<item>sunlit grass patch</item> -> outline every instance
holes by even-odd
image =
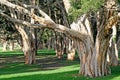
[[[41,69],[40,71],[40,67],[38,66],[41,66],[36,64],[34,65],[26,65],[22,63],[15,63],[13,64],[7,64],[5,68],[1,69],[0,70],[0,80],[15,80],[16,77],[16,80],[17,80],[21,77],[22,78],[24,77],[24,79],[21,79],[19,80],[23,80],[27,77],[25,76],[31,76],[29,77],[33,76],[33,79],[36,80],[41,80],[40,77],[40,76],[45,78],[46,80],[48,75],[49,78],[51,77],[49,75],[53,76],[51,78],[55,77],[56,78],[62,76],[58,74],[65,73],[64,76],[65,76],[66,73],[66,76],[68,76],[68,73],[66,72],[75,72],[79,70],[79,65],[78,64],[69,66],[63,67],[53,70],[45,70],[45,71]],[[33,69],[37,68],[36,69],[36,70]],[[36,78],[39,77],[39,79]],[[47,79],[49,80],[51,79]],[[63,74],[62,75],[63,77]],[[34,77],[35,76],[37,77]]]

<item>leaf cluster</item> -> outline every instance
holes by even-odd
[[[88,12],[92,10],[93,11],[97,11],[99,8],[100,10],[100,8],[104,2],[104,0],[70,0],[71,2],[71,7],[69,11],[69,15],[68,13],[70,22],[72,22],[76,20],[77,18],[83,14]]]

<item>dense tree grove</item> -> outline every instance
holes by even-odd
[[[109,65],[118,65],[118,55],[116,44],[117,40],[119,44],[119,38],[114,41],[117,31],[119,27],[119,21],[120,17],[118,0],[65,0],[14,0],[0,0],[1,5],[1,9],[0,12],[1,16],[7,19],[7,21],[11,21],[12,26],[18,31],[21,36],[21,38],[19,41],[25,56],[25,63],[28,64],[32,64],[36,62],[35,57],[39,40],[43,40],[42,42],[45,43],[56,50],[56,54],[58,58],[62,58],[63,53],[68,53],[70,57],[67,58],[71,60],[73,60],[74,59],[75,49],[77,50],[80,61],[80,69],[79,74],[86,76],[93,77],[97,77],[104,76],[110,74],[111,74],[111,69],[110,71]],[[110,52],[110,50],[112,50],[112,57]],[[115,46],[111,47],[110,48],[110,44]],[[4,29],[7,30],[8,26]],[[106,58],[109,57],[109,60]],[[42,37],[46,38],[42,39]],[[40,33],[35,33],[38,32]],[[112,38],[110,37],[113,36]],[[67,49],[69,50],[64,50]],[[109,63],[107,62],[110,61]],[[114,63],[116,64],[111,64]]]

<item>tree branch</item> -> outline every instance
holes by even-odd
[[[1,15],[9,20],[13,22],[17,22],[17,23],[25,25],[29,27],[35,28],[39,28],[44,27],[47,25],[37,24],[32,24],[26,21],[21,20],[13,18],[12,18],[6,14],[2,12],[0,12]]]
[[[43,18],[31,13],[30,11],[18,5],[16,5],[6,0],[0,0],[0,3],[7,6],[8,7],[16,10],[20,12],[20,13],[24,13],[31,17],[32,18],[40,24],[43,24],[41,25],[43,26],[39,25],[38,26],[42,27],[40,28],[45,27],[56,30],[57,31],[58,31],[70,36],[70,37],[74,37],[79,39],[84,42],[88,36],[88,35],[81,33],[77,31],[71,29],[59,24],[57,24],[54,22],[53,21],[47,14],[41,11],[39,12],[42,14],[45,16],[46,16],[45,18]],[[18,20],[16,20],[12,18],[8,17],[10,21],[11,20],[14,21],[15,23],[15,21],[22,24],[32,27],[33,27],[33,24],[30,24],[29,22]],[[46,20],[46,17],[48,18]]]

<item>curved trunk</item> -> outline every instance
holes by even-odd
[[[28,35],[27,35],[25,31],[22,27],[22,26],[15,25],[15,26],[20,33],[22,38],[22,45],[23,43],[22,48],[25,58],[25,64],[34,64],[36,62],[35,58],[36,52],[35,54],[36,50],[34,45],[30,45],[34,43],[31,42],[34,42],[34,39],[30,39]]]

